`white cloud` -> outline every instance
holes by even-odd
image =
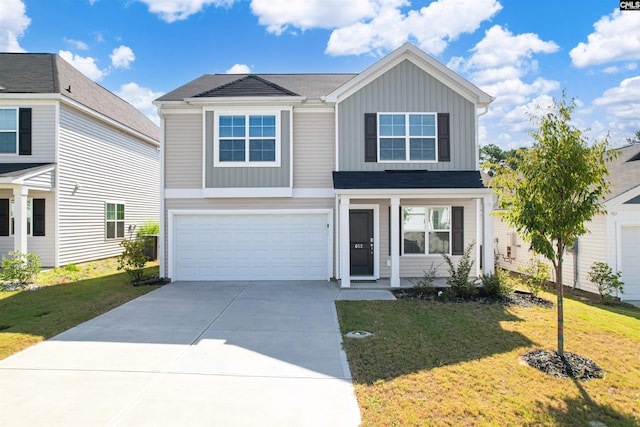
[[[18,39],[23,36],[25,31],[30,24],[31,20],[26,14],[25,6],[22,0],[2,0],[0,3],[0,51],[9,52],[22,52],[26,51],[20,45]]]
[[[325,52],[332,55],[353,55],[393,49],[407,41],[413,41],[422,49],[431,54],[440,55],[449,44],[464,33],[471,33],[477,30],[482,22],[494,16],[503,6],[496,0],[437,0],[418,10],[410,10],[406,14],[401,11],[401,7],[410,5],[406,0],[370,0],[376,13],[374,17],[363,16],[359,21],[347,26],[337,28],[332,32]]]
[[[112,66],[116,68],[122,68],[126,69],[129,68],[131,62],[135,61],[135,56],[131,48],[122,45],[114,49],[110,55]]]
[[[617,9],[610,15],[604,16],[594,24],[595,31],[587,36],[587,43],[582,42],[569,52],[573,65],[580,68],[611,62],[640,60],[640,19],[637,13],[622,12]]]
[[[88,50],[89,48],[88,44],[82,41],[68,38],[64,38],[63,40],[68,44],[75,48],[75,49],[82,50]]]
[[[527,132],[531,129],[530,118],[536,116],[540,116],[553,105],[553,98],[548,95],[540,95],[527,103],[520,105],[508,112],[501,118],[500,123],[501,127],[509,130],[512,132]]]
[[[602,70],[603,73],[608,74],[615,74],[627,71],[632,71],[636,69],[637,69],[637,63],[629,63],[624,66],[613,66],[607,67]]]
[[[259,23],[267,27],[267,31],[279,35],[283,33],[289,26],[305,30],[313,28],[322,28],[329,29],[353,24],[362,19],[374,17],[376,13],[374,1],[370,0],[308,0],[302,1],[280,0],[251,0],[251,10],[259,19]]]
[[[237,0],[137,0],[147,5],[150,12],[159,15],[161,19],[169,23],[189,18],[192,15],[198,13],[204,8],[211,5],[218,7],[229,7]]]
[[[95,57],[83,57],[79,55],[76,55],[69,51],[60,50],[59,55],[77,69],[91,79],[95,81],[99,81],[107,74],[107,70],[100,69],[96,63]]]
[[[155,92],[148,88],[142,87],[133,82],[130,82],[121,86],[120,90],[115,94],[117,95],[131,104],[157,124],[159,124],[159,119],[156,108],[152,103],[154,100],[163,95],[163,92]]]
[[[232,67],[225,71],[226,74],[249,74],[251,73],[251,69],[252,68],[247,65],[243,64],[234,64]]]
[[[602,96],[594,100],[594,105],[601,106],[608,106],[618,104],[640,103],[640,76],[630,78],[626,79],[621,82],[618,87],[607,89]],[[629,110],[637,115],[639,110],[633,110],[630,106]]]

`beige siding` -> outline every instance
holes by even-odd
[[[191,114],[169,115],[165,117],[165,188],[202,188],[203,150],[203,122],[202,113],[198,110]]]
[[[159,154],[156,147],[140,141],[129,135],[68,107],[61,107],[58,174],[59,204],[59,265],[74,263],[113,256],[121,252],[120,239],[105,239],[105,202],[125,203],[125,222],[126,238],[135,234],[135,228],[148,220],[159,221]]]
[[[594,262],[608,262],[607,251],[607,237],[614,239],[614,231],[608,232],[606,215],[597,215],[592,221],[586,224],[586,228],[590,231],[579,239],[578,254],[578,288],[593,292],[597,292],[597,288],[589,281],[588,274]]]
[[[298,113],[294,112],[293,128],[294,142],[294,161],[293,165],[294,179],[294,188],[333,188],[332,172],[335,168],[335,122],[333,113]]]
[[[55,113],[56,109],[54,105],[35,105],[32,110],[32,156],[19,156],[21,161],[37,163],[49,163],[55,161],[55,131],[56,126]]]

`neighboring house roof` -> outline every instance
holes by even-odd
[[[16,94],[59,94],[78,103],[158,142],[160,135],[159,127],[132,105],[125,101],[87,77],[59,56],[55,54],[43,53],[0,53],[0,95],[9,93]]]
[[[386,171],[357,171],[333,172],[334,189],[482,189],[486,188],[483,182],[479,171],[442,171],[408,170],[404,171],[388,170]]]
[[[168,93],[157,99],[158,102],[183,101],[190,98],[210,96],[208,97],[257,96],[282,96],[286,94],[293,96],[302,96],[308,99],[319,99],[355,77],[357,74],[206,74]],[[252,84],[260,91],[257,93],[248,93],[244,90]],[[264,87],[270,85],[269,90]],[[261,81],[262,85],[258,86]]]
[[[609,164],[609,180],[612,184],[611,192],[606,196],[606,201],[613,199],[632,189],[640,186],[640,145],[636,144],[617,149],[619,156]]]

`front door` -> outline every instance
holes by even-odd
[[[373,223],[373,210],[366,209],[360,210],[350,210],[349,214],[350,228],[350,274],[353,276],[373,276],[374,270],[374,246]]]

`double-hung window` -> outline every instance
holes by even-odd
[[[0,108],[0,154],[17,154],[18,129],[18,110],[15,108]]]
[[[125,238],[125,205],[120,203],[106,203],[105,208],[106,237],[108,239]]]
[[[403,215],[403,254],[419,254],[423,255],[434,254],[450,254],[451,228],[451,211],[450,207],[404,207],[402,211]]]
[[[437,130],[436,113],[378,113],[378,126],[379,162],[416,162],[437,161],[437,146],[436,142]]]
[[[245,166],[279,166],[280,136],[278,118],[278,114],[274,113],[241,114],[235,113],[216,113],[214,143],[214,165],[230,167]]]

